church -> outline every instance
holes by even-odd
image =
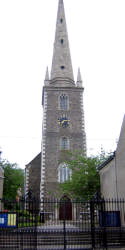
[[[69,179],[71,175],[71,171],[65,162],[66,160],[66,152],[69,151],[82,150],[86,156],[86,145],[85,124],[84,119],[83,96],[84,89],[82,85],[82,81],[80,69],[78,69],[77,81],[75,83],[73,72],[67,29],[64,6],[63,0],[59,0],[58,6],[56,26],[51,72],[49,74],[48,68],[47,68],[44,82],[42,99],[43,111],[42,136],[41,152],[29,163],[26,165],[25,172],[25,194],[26,196],[30,190],[34,198],[39,199],[55,197],[61,198],[61,194],[59,191],[59,183],[62,183]]]

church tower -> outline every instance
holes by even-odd
[[[71,170],[69,170],[65,162],[66,152],[68,150],[72,151],[77,150],[82,150],[86,153],[86,141],[84,125],[83,95],[83,91],[81,74],[79,69],[76,83],[75,84],[73,73],[68,37],[63,0],[59,0],[57,17],[55,37],[51,71],[50,75],[47,67],[44,84],[42,101],[43,109],[43,115],[42,138],[41,165],[40,197],[40,199],[47,197],[53,197],[58,195],[58,186],[60,182],[63,182],[69,178],[71,174]]]

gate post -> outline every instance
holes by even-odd
[[[64,238],[64,250],[66,250],[67,246],[66,241],[66,200],[62,201],[64,202],[64,214],[63,218],[64,216],[63,220],[63,224]]]
[[[35,199],[33,201],[33,212],[35,219],[35,240],[34,238],[35,242],[35,246],[37,250],[37,246],[38,236],[37,238],[38,234],[37,236],[38,232],[37,234],[38,219],[38,203],[39,201]]]
[[[102,233],[102,238],[103,246],[106,250],[107,248],[107,237],[106,228],[107,224],[106,226],[107,223],[105,211],[106,211],[105,206],[105,200],[102,199],[100,202],[101,202],[101,209],[102,223],[102,231],[101,229]]]
[[[94,213],[94,200],[91,200],[90,203],[90,208],[91,222],[91,233],[92,245],[92,249],[95,249],[95,228]]]

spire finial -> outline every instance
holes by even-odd
[[[47,85],[49,84],[49,74],[48,67],[47,65],[45,77],[44,84]]]
[[[82,81],[83,83],[81,75],[80,68],[78,68],[77,81],[77,83],[76,83],[78,87],[82,87]]]

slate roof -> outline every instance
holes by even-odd
[[[25,165],[27,166],[33,163],[37,158],[41,158],[41,152],[36,156],[27,164]]]
[[[98,169],[99,171],[103,168],[116,157],[115,156],[116,151],[112,154],[114,155],[112,155],[105,161],[100,165],[99,164]]]

